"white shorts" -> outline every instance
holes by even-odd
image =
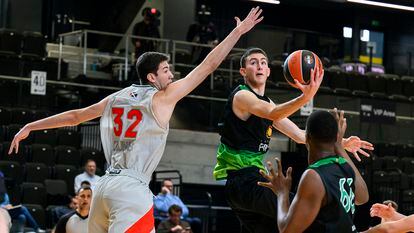
[[[126,169],[113,169],[100,179],[95,186],[89,215],[88,232],[93,233],[118,233],[122,232],[131,233],[155,233],[153,211],[153,195],[148,186],[149,180],[132,170]]]
[[[11,219],[9,214],[8,211],[2,208],[0,208],[0,233],[8,233],[10,229],[11,225]]]

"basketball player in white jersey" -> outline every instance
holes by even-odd
[[[250,30],[264,18],[260,16],[263,10],[258,7],[252,9],[243,21],[236,17],[237,25],[227,37],[208,54],[204,61],[184,78],[172,83],[173,75],[170,70],[167,55],[153,52],[146,53],[139,57],[136,65],[138,77],[151,85],[145,86],[133,85],[111,95],[99,102],[86,108],[69,111],[27,124],[15,135],[9,150],[9,154],[19,149],[19,142],[27,137],[31,131],[75,125],[101,116],[101,137],[106,159],[110,166],[107,170],[107,174],[100,179],[95,186],[88,226],[89,232],[94,233],[109,232],[113,233],[126,232],[154,232],[153,205],[153,197],[148,185],[152,174],[159,162],[164,150],[171,116],[177,102],[193,90],[211,73],[219,66],[242,35]]]

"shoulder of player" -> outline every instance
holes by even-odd
[[[307,169],[302,175],[299,185],[298,190],[308,193],[315,193],[321,194],[324,187],[322,180],[319,174],[313,169]]]
[[[241,102],[241,103],[249,101],[258,99],[256,95],[250,91],[248,90],[240,90],[236,92],[233,99],[233,103],[237,102]]]
[[[154,94],[153,99],[153,108],[154,106],[155,105],[166,105],[170,104],[171,101],[169,99],[165,90],[159,90]]]

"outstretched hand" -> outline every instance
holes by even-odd
[[[262,21],[264,17],[262,15],[260,18],[261,12],[262,14],[262,9],[259,8],[261,7],[254,7],[256,8],[252,8],[251,10],[244,20],[242,22],[236,15],[235,19],[237,23],[237,27],[240,31],[243,34],[249,31],[258,23]]]
[[[379,217],[387,220],[388,219],[392,219],[396,214],[396,212],[391,203],[390,203],[387,205],[376,203],[377,204],[373,204],[370,210],[370,213],[371,217]]]
[[[374,148],[372,144],[370,142],[362,140],[358,137],[356,136],[352,136],[347,138],[343,138],[344,135],[346,130],[347,125],[346,123],[346,119],[344,116],[344,111],[339,111],[335,108],[331,112],[334,116],[338,123],[338,136],[337,143],[338,145],[340,141],[341,142],[341,146],[347,151],[353,154],[355,158],[359,161],[361,161],[359,154],[361,154],[367,157],[371,156],[365,151],[362,149],[369,150],[373,150]]]
[[[30,130],[25,126],[15,135],[13,140],[10,145],[10,147],[8,153],[9,155],[13,153],[13,149],[17,155],[19,148],[19,144],[21,140],[23,140],[29,136],[30,132]]]
[[[284,193],[289,193],[291,187],[292,179],[291,172],[292,174],[292,168],[290,167],[287,169],[286,176],[283,174],[282,169],[281,163],[279,159],[275,159],[277,163],[278,169],[277,173],[274,171],[272,163],[269,160],[267,163],[269,171],[269,174],[267,174],[262,170],[260,170],[260,174],[269,182],[258,182],[258,185],[269,188],[277,195]]]
[[[361,161],[359,154],[361,154],[369,158],[370,154],[363,150],[370,150],[370,151],[374,150],[373,144],[370,143],[370,142],[362,140],[359,137],[355,136],[351,136],[347,138],[344,138],[342,142],[345,150],[353,154],[355,158],[359,161]]]

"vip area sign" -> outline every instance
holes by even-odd
[[[391,102],[375,100],[376,101],[368,100],[362,100],[361,103],[360,114],[360,118],[361,122],[368,122],[388,124],[394,124],[396,121],[396,108],[395,103]]]
[[[31,74],[31,94],[34,95],[46,95],[46,77],[47,73],[42,71],[32,71]]]

